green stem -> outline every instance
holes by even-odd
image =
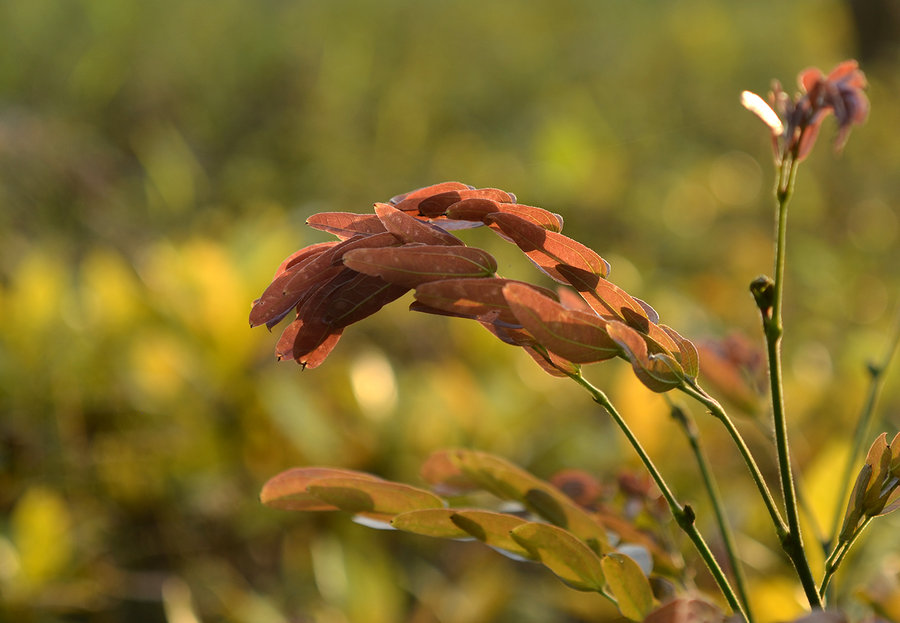
[[[693,509],[688,505],[683,506],[678,502],[673,493],[653,462],[621,415],[603,392],[587,381],[579,371],[568,375],[590,393],[594,401],[603,407],[610,415],[622,431],[648,471],[665,499],[677,523],[694,544],[731,608],[742,615],[745,621],[751,623],[745,610],[712,552],[695,525],[695,515]]]
[[[856,529],[848,540],[841,542],[831,553],[825,563],[825,571],[820,590],[820,595],[823,599],[829,586],[830,582],[846,555],[872,520],[874,518],[870,516],[865,519]]]
[[[769,488],[753,456],[740,433],[733,422],[719,402],[714,399],[694,382],[690,381],[679,388],[686,394],[697,400],[709,410],[710,414],[722,423],[738,448],[770,515],[778,537],[781,542],[787,533],[787,526],[779,511]]]
[[[851,447],[838,489],[839,495],[837,499],[830,531],[827,542],[823,540],[823,548],[826,553],[838,536],[853,475],[864,445],[874,412],[877,401],[884,383],[885,372],[900,344],[900,305],[898,305],[893,332],[882,358],[876,363],[871,363],[868,367],[870,382],[867,395],[857,422]]]
[[[737,555],[733,534],[725,514],[721,496],[707,458],[701,446],[700,438],[694,421],[686,411],[674,403],[665,395],[669,401],[673,417],[679,424],[684,432],[696,460],[716,517],[725,550],[732,570],[737,591],[741,600],[744,605],[748,620],[752,620],[752,615],[748,592],[742,564]]]
[[[782,162],[776,194],[778,206],[774,284],[770,309],[761,306],[764,332],[766,338],[775,441],[788,530],[782,541],[782,547],[792,561],[811,607],[821,609],[822,602],[806,556],[800,526],[797,499],[791,466],[786,417],[784,405],[781,351],[781,342],[783,334],[782,310],[785,260],[787,208],[793,191],[798,162],[792,158]]]

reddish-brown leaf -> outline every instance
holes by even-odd
[[[392,197],[389,201],[390,204],[398,206],[407,200],[416,201],[416,207],[408,208],[401,207],[398,209],[411,210],[416,210],[418,201],[432,195],[455,190],[470,190],[475,187],[456,181],[450,181],[424,187]]]
[[[621,347],[626,357],[631,363],[634,371],[639,380],[652,391],[659,392],[665,392],[681,384],[684,379],[684,371],[672,355],[661,353],[649,354],[645,336],[626,324],[615,321],[610,321],[607,326],[608,335]]]
[[[699,354],[697,349],[691,341],[681,336],[677,331],[666,325],[658,325],[678,346],[678,350],[672,353],[678,361],[684,370],[685,374],[692,379],[696,379],[699,373]]]
[[[341,241],[329,241],[310,245],[299,250],[292,254],[281,263],[275,273],[273,280],[279,277],[307,259],[323,252],[328,249],[337,245]]]
[[[411,288],[430,281],[452,278],[484,278],[494,274],[497,267],[496,260],[484,250],[471,247],[428,245],[406,245],[408,246],[376,249],[359,249],[345,254],[343,259],[345,266],[362,273],[379,277],[388,282]]]
[[[344,253],[359,247],[378,247],[394,245],[399,242],[391,233],[385,232],[371,235],[359,234],[329,247],[323,247],[321,251],[309,255],[301,261],[292,265],[287,271],[272,282],[254,304],[250,314],[251,327],[265,323],[269,329],[279,322],[293,307],[297,305],[311,292],[339,274],[342,268],[339,263]]]
[[[514,283],[504,286],[503,294],[521,325],[547,350],[573,363],[587,363],[601,361],[612,358],[620,354],[620,347],[607,334],[605,320],[593,314],[568,309],[552,299],[541,294],[529,287]]]
[[[361,214],[345,212],[327,212],[315,214],[307,219],[306,224],[312,228],[328,232],[343,240],[358,234],[374,234],[386,231],[385,227],[375,214]]]
[[[517,215],[505,213],[495,213],[486,217],[488,223],[495,223],[505,235],[512,239],[519,248],[543,271],[558,282],[568,284],[568,280],[556,269],[558,265],[563,264],[574,267],[605,278],[609,272],[609,264],[594,251],[582,244],[564,235],[547,230]]]
[[[519,283],[555,300],[556,296],[552,291],[522,282],[500,278],[487,278],[485,279],[450,279],[425,283],[417,287],[415,294],[416,300],[430,307],[466,317],[479,317],[495,310],[500,312],[496,319],[508,323],[518,325],[519,321],[510,309],[502,291],[504,286],[510,283]]]
[[[552,376],[559,377],[567,377],[577,373],[579,369],[579,366],[553,353],[530,346],[523,346],[523,350],[530,355],[535,362],[546,372]]]
[[[314,369],[321,365],[336,346],[342,335],[343,327],[336,329],[332,329],[318,346],[295,361],[305,369]]]
[[[375,203],[375,211],[378,218],[385,228],[404,243],[421,243],[429,245],[439,245],[460,246],[464,244],[460,239],[438,227],[422,221],[388,204]]]
[[[644,308],[639,302],[613,283],[592,272],[572,266],[564,265],[558,265],[557,270],[584,298],[588,305],[602,316],[627,322],[626,310],[630,311],[631,321],[627,323],[643,325],[633,327],[646,332],[649,323],[649,319]]]
[[[316,350],[340,329],[360,320],[376,312],[384,305],[400,297],[409,288],[387,283],[379,278],[361,274],[345,267],[338,275],[312,292],[298,309],[299,329],[294,341],[292,353],[293,358],[301,363],[313,355]]]
[[[264,324],[270,329],[281,321],[304,297],[308,293],[337,275],[342,270],[342,266],[332,266],[328,260],[320,255],[308,258],[274,280],[254,303],[249,316],[251,328]]]
[[[511,203],[503,203],[483,198],[469,198],[460,201],[449,206],[446,211],[447,217],[453,219],[484,222],[488,215],[497,212],[511,213],[521,217],[545,229],[556,232],[561,231],[563,224],[562,216],[537,207]]]
[[[486,199],[501,203],[515,203],[515,196],[505,191],[493,188],[454,190],[432,195],[419,202],[418,207],[419,213],[425,216],[434,217],[444,215],[450,206],[465,199]]]

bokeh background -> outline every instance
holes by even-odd
[[[511,190],[522,202],[564,214],[567,234],[588,243],[613,264],[612,280],[654,305],[667,323],[697,341],[741,332],[756,346],[762,341],[747,283],[771,267],[772,165],[766,130],[737,103],[742,88],[765,93],[773,77],[793,88],[798,70],[858,57],[870,81],[871,117],[837,158],[830,151],[831,126],[801,172],[791,210],[785,352],[790,423],[806,496],[820,524],[829,525],[848,440],[866,390],[866,363],[883,352],[900,292],[900,62],[897,2],[821,1],[726,3],[704,0],[609,2],[583,0],[411,2],[407,0],[151,2],[7,0],[0,5],[0,620],[21,621],[444,623],[616,620],[603,599],[562,588],[550,574],[479,547],[369,530],[337,515],[297,515],[264,508],[257,499],[264,480],[291,466],[317,464],[355,468],[419,485],[418,466],[433,450],[459,445],[496,452],[544,477],[573,466],[609,480],[637,464],[614,430],[576,385],[543,375],[525,354],[498,343],[475,324],[408,313],[405,299],[349,330],[324,367],[306,372],[272,357],[276,335],[247,328],[247,313],[283,256],[327,237],[302,225],[311,213],[330,210],[363,211],[395,194],[447,179]],[[720,429],[695,411],[719,469],[762,619],[788,618],[803,603],[743,469]],[[633,423],[683,499],[696,505],[705,531],[716,540],[695,471],[662,399],[639,386],[619,361],[589,370]],[[858,614],[865,599],[894,600],[900,553],[896,518],[877,523],[839,581],[841,604]],[[870,437],[900,426],[900,381],[891,372]],[[528,264],[480,231],[466,238],[497,253],[503,274],[541,281]],[[739,420],[767,471],[764,416]]]

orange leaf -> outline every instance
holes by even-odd
[[[262,503],[270,507],[288,510],[311,511],[337,510],[336,506],[324,502],[320,499],[311,495],[307,491],[307,487],[317,480],[338,477],[350,477],[358,479],[382,480],[373,475],[353,470],[322,467],[304,467],[290,469],[276,475],[268,480],[263,487],[260,496]]]

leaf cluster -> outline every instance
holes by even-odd
[[[331,212],[312,215],[306,224],[336,236],[338,241],[313,244],[296,252],[282,262],[271,283],[251,307],[250,325],[273,327],[294,310],[294,317],[282,333],[275,351],[280,359],[293,359],[307,369],[321,365],[337,343],[346,327],[372,314],[413,288],[413,311],[474,319],[502,341],[523,348],[550,374],[561,376],[576,374],[579,365],[619,357],[630,362],[639,380],[654,392],[665,392],[697,378],[700,360],[695,345],[661,322],[654,308],[608,281],[610,264],[590,248],[561,233],[564,219],[548,210],[518,203],[513,194],[494,188],[479,189],[457,182],[445,182],[393,197],[388,203],[375,203],[374,214]],[[567,289],[556,292],[528,283],[499,277],[496,260],[485,250],[467,246],[452,231],[484,225],[518,248],[544,274]]]

